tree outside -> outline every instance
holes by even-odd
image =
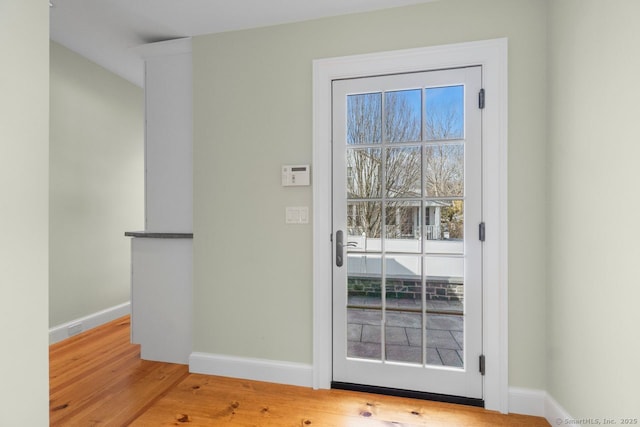
[[[464,168],[464,144],[451,141],[463,138],[463,86],[451,86],[443,88],[416,89],[390,92],[350,95],[347,100],[347,160],[348,220],[349,235],[360,235],[364,232],[368,238],[379,238],[382,234],[383,213],[388,238],[418,238],[422,232],[428,238],[441,238],[446,235],[450,238],[462,238],[463,222]],[[420,200],[426,200],[424,210],[420,208]],[[438,233],[429,234],[424,231],[437,229]],[[387,205],[382,206],[383,190]]]

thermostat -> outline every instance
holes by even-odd
[[[310,185],[310,165],[283,165],[282,168],[282,186],[306,186]]]

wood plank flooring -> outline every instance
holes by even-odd
[[[169,364],[141,360],[139,346],[130,344],[130,322],[128,316],[50,346],[50,426],[123,426],[128,425],[170,389],[188,376],[188,367],[184,365]]]
[[[140,360],[139,346],[129,343],[129,317],[124,317],[108,324],[50,346],[50,418],[52,426],[168,426],[182,425],[205,426],[311,427],[315,426],[362,427],[394,426],[399,427],[426,426],[444,427],[457,426],[520,426],[527,427],[550,426],[544,419],[518,415],[504,415],[479,408],[339,390],[314,390],[307,388],[195,374],[189,374],[186,366]]]

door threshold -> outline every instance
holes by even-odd
[[[367,385],[331,381],[331,388],[336,389],[352,391],[378,394],[417,399],[457,404],[484,408],[484,399],[473,398],[440,394],[425,392]]]

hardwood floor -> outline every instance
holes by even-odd
[[[189,374],[187,366],[139,360],[139,347],[129,343],[129,317],[124,317],[103,326],[50,346],[50,420],[52,426],[168,426],[182,425],[207,426],[311,427],[316,426],[364,427],[391,426],[399,427],[420,426],[522,426],[529,427],[550,426],[544,419],[519,415],[504,415],[478,408],[418,400],[338,390],[321,390],[212,376]]]
[[[145,411],[165,393],[188,376],[188,366],[146,361],[141,360],[139,346],[129,344],[130,330],[129,317],[125,317],[50,346],[50,425],[55,426],[93,426],[98,425],[121,426],[128,425]]]

